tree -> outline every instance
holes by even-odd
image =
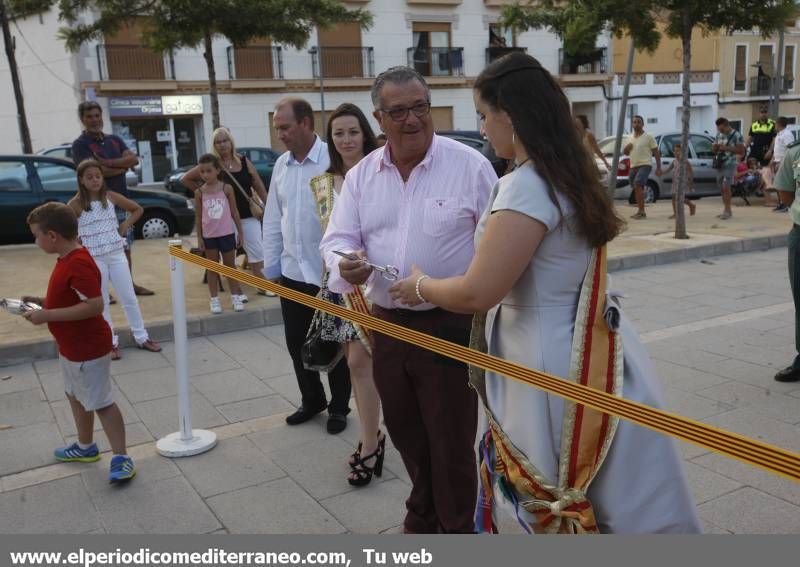
[[[623,33],[629,34],[637,47],[648,45],[647,38],[658,33],[658,23],[662,24],[668,36],[681,39],[683,55],[682,100],[682,145],[687,149],[690,117],[691,71],[691,43],[692,31],[696,26],[706,33],[722,30],[728,32],[758,29],[764,38],[784,27],[784,23],[798,14],[796,0],[720,0],[716,2],[705,0],[662,0],[658,1],[640,0],[542,0],[533,5],[515,5],[504,10],[504,21],[512,25],[529,23],[528,27],[550,27],[563,38],[565,45],[577,46],[582,50],[588,41],[575,35],[581,31],[601,30],[606,27],[619,36]],[[686,176],[688,152],[683,151],[680,160],[681,177],[678,181],[675,238],[687,239],[684,209],[682,205],[688,181]],[[614,162],[615,168],[620,140],[619,131]],[[644,42],[636,36],[643,36]],[[626,79],[630,76],[629,67]],[[550,11],[549,19],[545,18]]]
[[[15,54],[15,44],[10,29],[10,21],[30,15],[47,11],[51,4],[51,0],[0,0],[0,25],[2,29],[5,51],[9,66],[17,111],[19,132],[23,153],[29,154],[33,153],[32,144],[25,108],[21,82]]]
[[[145,45],[159,52],[180,48],[196,48],[202,45],[204,58],[207,64],[213,127],[218,128],[220,123],[217,81],[212,51],[213,36],[220,35],[228,38],[234,46],[240,47],[257,38],[269,37],[276,42],[301,47],[306,43],[312,29],[317,26],[325,28],[340,22],[357,22],[366,27],[371,24],[371,15],[365,10],[348,10],[339,0],[58,0],[61,18],[70,25],[60,30],[60,37],[65,40],[68,49],[75,52],[84,43],[116,32],[124,25],[139,17],[148,17],[142,40]],[[81,17],[88,10],[98,15],[91,23],[83,23]]]

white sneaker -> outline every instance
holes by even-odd
[[[222,308],[221,303],[219,297],[212,297],[210,300],[210,310],[212,314],[218,314],[222,313]]]
[[[240,312],[244,310],[244,304],[241,299],[241,295],[234,295],[232,296],[232,300],[233,310],[236,312]]]
[[[234,297],[238,297],[239,300],[243,303],[248,303],[249,300],[248,299],[247,295],[243,294],[233,295],[232,293],[232,298]]]

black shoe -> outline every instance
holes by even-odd
[[[800,381],[800,367],[796,367],[792,365],[780,371],[775,375],[774,379],[779,382],[793,382]]]
[[[352,470],[348,479],[349,484],[353,486],[364,486],[370,483],[374,474],[377,478],[382,475],[382,470],[385,454],[385,436],[379,443],[375,451],[369,455],[359,459],[358,463]],[[375,460],[373,466],[370,466],[365,463],[374,458]]]
[[[301,405],[299,409],[291,415],[287,416],[285,421],[289,425],[296,425],[304,423],[312,419],[316,415],[323,411],[328,407],[325,405],[321,405],[316,409],[310,410]]]
[[[347,424],[347,419],[345,414],[337,413],[330,413],[327,422],[327,432],[330,434],[337,434],[341,432],[346,428]]]

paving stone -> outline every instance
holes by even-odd
[[[134,458],[137,474],[130,484],[137,483],[150,484],[159,481],[180,476],[181,472],[172,459],[166,458],[155,453],[151,453],[146,456]],[[75,464],[82,469],[81,475],[88,490],[93,493],[107,493],[113,498],[116,488],[127,488],[127,486],[110,486],[108,482],[108,475],[111,457],[111,453],[104,453],[98,462],[87,464]]]
[[[299,407],[301,403],[301,397],[296,377],[294,372],[273,378],[263,380],[271,389],[279,394],[295,407]]]
[[[738,489],[742,487],[742,484],[731,479],[716,473],[693,462],[685,462],[684,467],[695,504],[700,504],[714,499]]]
[[[693,460],[695,464],[716,472],[743,484],[767,493],[800,506],[800,484],[785,478],[720,454],[709,453]]]
[[[294,450],[311,442],[322,439],[333,438],[327,434],[320,423],[312,420],[303,424],[292,426],[282,424],[273,428],[246,435],[261,451],[271,457],[277,452],[287,450]]]
[[[703,420],[708,424],[775,445],[793,451],[800,451],[800,427],[795,426],[769,418],[756,411],[748,409],[737,409]]]
[[[232,370],[192,376],[190,381],[192,385],[214,405],[230,403],[275,394],[272,390],[247,370],[242,367]]]
[[[125,485],[113,485],[106,483],[103,487],[91,492],[91,498],[100,514],[105,529],[110,533],[194,534],[205,533],[218,529],[222,526],[200,497],[192,488],[186,479],[180,476],[149,482],[146,477],[140,478],[135,478]]]
[[[64,390],[64,381],[63,376],[59,371],[58,373],[48,374],[39,374],[39,381],[44,392],[46,399],[50,402],[65,400],[66,396]]]
[[[744,383],[766,388],[772,392],[781,393],[786,393],[796,389],[796,385],[777,382],[774,379],[776,369],[735,359],[729,359],[715,364],[713,369],[710,372]]]
[[[268,483],[223,494],[209,498],[206,502],[230,533],[289,534],[337,534],[346,532],[346,528],[290,478],[283,478]]]
[[[54,463],[53,450],[64,445],[64,441],[55,422],[49,423],[39,423],[24,427],[15,427],[11,429],[0,431],[0,476],[1,476],[39,467]]]
[[[115,382],[130,402],[135,403],[177,395],[177,382],[174,368],[168,367],[134,372],[130,372],[114,377]]]
[[[34,362],[34,366],[38,374],[48,374],[60,372],[60,363],[58,358],[49,358],[51,359],[41,360]]]
[[[54,421],[53,415],[41,389],[37,388],[0,395],[0,423],[11,425],[15,427],[21,427],[38,423],[50,423]]]
[[[371,534],[380,533],[395,526],[402,524],[406,514],[405,502],[408,497],[409,488],[407,484],[397,479],[376,484],[374,479],[370,484],[348,493],[323,500],[319,502],[343,525],[352,533],[361,534]]]
[[[155,353],[136,348],[121,349],[122,358],[116,361],[112,361],[111,371],[112,375],[116,376],[132,372],[138,372],[160,368],[169,368],[173,364],[161,353]]]
[[[87,489],[78,475],[24,488],[6,493],[0,494],[0,534],[24,534],[83,533],[102,528],[102,522],[90,499]]]
[[[670,411],[689,418],[699,420],[731,410],[735,406],[699,396],[685,391],[667,387],[664,390],[666,401],[666,408]]]
[[[285,335],[284,326],[281,324],[279,325],[266,326],[258,329],[256,331],[263,335],[282,349],[286,349]]]
[[[733,381],[725,384],[699,391],[699,395],[720,401],[738,407],[747,407],[773,419],[790,423],[795,423],[800,420],[800,400],[789,396],[773,392],[767,389]]]
[[[662,360],[654,359],[653,361],[658,375],[666,386],[690,392],[694,392],[706,388],[727,382],[728,379],[717,375],[690,368]]]
[[[177,396],[171,396],[155,400],[142,402],[134,405],[135,410],[146,427],[156,439],[179,430]],[[226,420],[202,395],[195,393],[190,393],[190,404],[193,429],[206,429],[226,424]]]
[[[126,439],[126,444],[128,448],[154,441],[154,438],[145,426],[140,422],[125,425]],[[94,433],[94,441],[101,452],[110,451],[111,449],[108,439],[104,432],[100,429]],[[69,436],[65,439],[66,444],[70,444],[78,440],[77,435]]]
[[[699,506],[698,511],[702,519],[707,520],[713,524],[734,533],[761,534],[795,534],[800,532],[800,508],[753,488],[746,487],[732,493],[725,495]]]
[[[323,439],[319,438],[311,442],[289,449],[285,449],[270,453],[271,458],[313,497],[317,499],[322,499],[352,491],[353,487],[348,484],[346,478],[350,471],[347,461],[348,456],[353,450],[352,446],[336,438]],[[385,469],[381,480],[390,480],[394,476],[389,470]]]
[[[220,405],[215,407],[228,421],[232,423],[294,411],[294,407],[280,395],[269,396]]]
[[[39,388],[39,382],[34,368],[32,364],[21,364],[12,366],[0,367],[0,395]]]
[[[233,369],[241,366],[205,337],[191,339],[188,342],[187,354],[189,375],[207,374],[215,372],[220,372]],[[170,342],[163,345],[162,354],[174,365],[175,356],[174,353],[174,343]]]
[[[246,437],[221,440],[212,450],[188,459],[175,459],[175,463],[199,494],[204,498],[260,484],[286,476],[285,472],[276,465]]]

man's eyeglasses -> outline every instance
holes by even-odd
[[[421,118],[429,114],[431,109],[431,104],[427,101],[422,103],[418,103],[410,107],[395,108],[389,109],[378,109],[382,112],[388,114],[393,121],[400,122],[406,120],[410,110],[416,117]]]

